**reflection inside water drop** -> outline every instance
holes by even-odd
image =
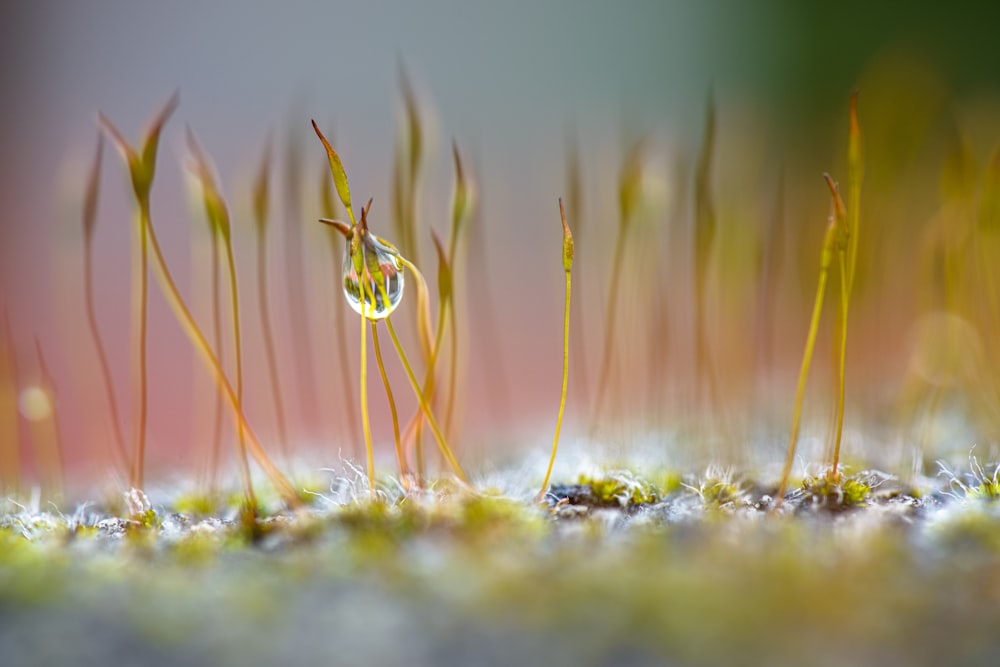
[[[368,266],[367,274],[368,282],[365,297],[364,313],[362,313],[361,292],[357,266],[350,252],[350,243],[345,250],[343,264],[343,288],[346,299],[353,310],[372,320],[384,319],[394,310],[401,300],[404,286],[404,277],[400,260],[397,252],[372,234],[368,233],[362,237],[360,253],[363,257],[363,264]]]

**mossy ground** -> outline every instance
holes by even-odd
[[[837,487],[825,478],[806,479],[776,509],[771,486],[733,473],[639,475],[611,470],[555,485],[544,507],[530,503],[531,495],[470,494],[444,485],[420,497],[404,497],[389,483],[376,504],[350,480],[338,477],[308,508],[295,513],[273,509],[264,497],[261,524],[252,539],[239,519],[239,503],[178,500],[157,504],[140,520],[117,517],[96,506],[83,506],[73,516],[24,510],[10,503],[0,518],[0,647],[13,664],[180,664],[653,665],[763,664],[776,665],[998,664],[1000,648],[1000,504],[975,491],[977,476],[929,478],[910,485],[873,471],[845,477]]]

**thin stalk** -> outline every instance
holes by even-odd
[[[435,390],[435,370],[437,358],[443,338],[445,310],[442,306],[438,312],[438,319],[435,331],[435,337],[425,374],[423,386],[423,393],[428,401],[433,401]],[[418,411],[414,416],[413,423],[416,430],[414,438],[414,453],[418,482],[422,482],[425,473],[422,443],[422,422],[420,418],[422,413]]]
[[[568,380],[569,354],[569,345],[571,278],[571,267],[573,256],[573,240],[567,223],[562,200],[559,200],[560,211],[564,234],[563,257],[565,276],[565,293],[563,339],[563,368],[560,404],[550,459],[542,485],[536,500],[540,502],[544,497],[548,487],[557,452],[558,444],[565,408]]]
[[[225,397],[230,407],[230,413],[235,426],[243,429],[247,442],[247,446],[251,455],[268,476],[271,482],[287,504],[293,507],[300,507],[301,500],[294,488],[270,459],[246,420],[236,394],[228,380],[221,365],[184,302],[163,257],[155,232],[148,217],[145,221],[151,247],[153,251],[155,274],[161,286],[162,291],[178,322],[191,341],[215,379],[218,389]]]
[[[821,256],[819,278],[809,330],[797,385],[791,430],[786,460],[776,499],[776,507],[780,507],[784,498],[794,461],[801,421],[802,406],[805,388],[815,344],[824,299],[828,273],[836,230],[836,219],[831,219],[826,232]]]
[[[371,327],[374,347],[377,363],[382,381],[385,389],[391,413],[392,425],[397,458],[401,477],[405,480],[408,476],[408,468],[401,443],[399,423],[397,410],[390,384],[384,367],[377,330],[377,323],[372,320]]]
[[[48,402],[48,411],[39,418],[30,420],[32,438],[35,448],[41,480],[42,491],[50,500],[59,501],[63,498],[64,488],[64,468],[61,435],[59,429],[55,397],[55,389],[51,374],[47,366],[38,337],[34,342],[40,373],[40,384]]]
[[[130,488],[141,489],[143,485],[147,415],[147,322],[148,300],[148,242],[146,229],[148,228],[150,215],[148,197],[139,200],[138,225],[138,239],[139,243],[138,264],[135,268],[137,281],[133,290],[133,334],[136,347],[133,376],[133,388],[138,394],[134,408],[137,412],[134,451],[129,480]]]
[[[347,338],[344,313],[344,304],[340,303],[335,309],[335,321],[338,357],[342,383],[345,388],[350,386],[349,358],[347,350]],[[353,395],[348,391],[344,391],[345,411],[352,441],[352,451],[354,451],[360,436],[355,418],[357,413]],[[336,277],[339,285],[340,277],[339,272],[335,271]]]
[[[412,368],[400,343],[390,317],[386,316],[385,320],[392,340],[420,406],[426,417],[437,442],[442,455],[450,465],[454,473],[463,483],[468,484],[468,479],[451,450],[418,384]]]
[[[451,222],[446,266],[445,270],[448,274],[448,288],[443,294],[441,309],[448,309],[451,340],[448,394],[446,402],[445,424],[446,432],[451,439],[455,436],[453,422],[457,377],[458,353],[458,335],[455,296],[453,291],[456,256],[460,230],[470,203],[470,190],[466,181],[457,144],[453,141],[452,148],[455,171],[455,191],[453,196]]]
[[[573,362],[575,381],[579,396],[586,398],[589,394],[587,378],[586,347],[584,336],[585,329],[581,304],[583,292],[582,275],[578,269],[577,286],[578,299],[576,303],[575,314],[572,318],[573,329],[572,333],[576,344],[573,350]],[[580,240],[583,216],[583,189],[579,145],[574,136],[571,141],[567,159],[567,181],[568,195],[567,200],[570,213],[575,222],[576,232],[576,241]],[[656,386],[662,386],[661,382]]]
[[[336,346],[338,361],[338,370],[341,375],[341,385],[345,389],[343,405],[345,412],[345,420],[350,431],[351,449],[353,453],[361,438],[355,418],[357,411],[353,394],[347,390],[351,385],[350,368],[345,321],[345,309],[342,303],[334,308],[334,319]],[[342,246],[342,238],[339,232],[331,231],[331,254],[334,277],[333,284],[338,285],[342,282],[341,268]],[[327,218],[336,218],[331,179],[324,177],[321,183],[321,199],[324,213]]]
[[[260,318],[269,376],[274,401],[276,420],[282,454],[287,459],[290,455],[285,413],[272,326],[268,293],[267,246],[266,228],[259,227],[257,249],[257,281]]]
[[[242,349],[240,323],[238,290],[234,256],[231,240],[227,235],[224,239],[230,286],[230,297],[232,309],[236,368],[236,389],[237,409],[242,415],[243,411],[243,386]],[[253,509],[257,506],[251,478],[247,452],[244,422],[240,421],[237,425],[239,456],[239,461],[244,481],[247,507]]]
[[[109,362],[97,322],[93,293],[93,272],[92,265],[93,259],[92,236],[88,233],[84,239],[84,286],[86,314],[89,332],[94,343],[108,406],[113,438],[115,445],[114,449],[124,470],[129,470],[130,464],[130,458],[125,443],[121,428],[121,422],[112,382]]]
[[[220,288],[219,249],[217,236],[214,229],[210,229],[212,259],[211,260],[211,301],[214,343],[216,352],[221,361],[223,357],[222,331],[219,292]],[[212,446],[209,467],[209,487],[212,492],[216,491],[219,463],[221,456],[222,426],[222,394],[216,393]]]
[[[846,350],[849,302],[853,268],[850,254],[855,248],[853,242],[850,218],[844,207],[837,185],[827,173],[823,175],[830,191],[834,214],[834,223],[837,229],[835,239],[841,278],[840,342],[836,355],[837,366],[839,371],[836,410],[836,421],[830,477],[834,482],[839,480],[838,466],[842,434],[845,392]],[[852,124],[855,122],[852,97]],[[852,163],[852,171],[856,169]]]
[[[84,235],[84,284],[85,306],[88,327],[96,352],[109,411],[115,453],[118,457],[121,470],[127,472],[129,468],[129,457],[121,427],[121,423],[111,377],[110,366],[97,322],[93,291],[93,237],[97,219],[97,209],[100,186],[100,173],[103,156],[103,139],[99,133],[96,148],[87,184],[83,203],[82,220]]]
[[[845,379],[847,332],[849,300],[849,284],[848,265],[844,250],[840,249],[838,253],[841,283],[841,331],[839,357],[839,385],[837,399],[837,416],[832,463],[831,478],[835,481],[839,480],[838,468],[843,428],[845,401]]]
[[[376,494],[373,447],[368,413],[367,392],[367,382],[366,369],[367,365],[366,350],[367,298],[362,294],[361,304],[360,369],[360,392],[361,410],[363,430],[366,448],[366,457],[369,491],[372,501],[376,499]],[[366,267],[362,276],[362,289],[367,291],[368,276]]]
[[[604,344],[601,363],[596,390],[597,396],[589,430],[593,435],[601,418],[604,401],[608,385],[612,354],[615,348],[615,335],[617,320],[617,304],[619,292],[619,284],[624,251],[625,233],[626,229],[625,225],[619,225],[616,240],[611,272],[611,282],[609,291],[607,312],[605,322]]]
[[[458,362],[457,355],[458,346],[457,325],[454,303],[453,299],[450,299],[447,306],[449,326],[451,333],[451,340],[449,366],[449,378],[448,393],[446,401],[445,424],[446,431],[452,438],[454,434],[454,427],[453,423],[455,399],[455,394],[457,378],[457,366]]]
[[[285,268],[287,293],[286,300],[290,325],[295,333],[296,343],[293,347],[293,360],[298,388],[298,412],[310,429],[315,429],[320,422],[316,394],[317,383],[313,364],[310,357],[312,348],[312,326],[307,301],[308,289],[305,272],[307,264],[304,255],[304,231],[301,212],[302,172],[302,148],[296,132],[290,132],[284,164],[284,209],[287,216],[282,228],[284,240]]]
[[[3,328],[0,332],[0,491],[9,497],[15,497],[20,490],[20,422],[17,405],[18,383],[16,361],[13,348],[11,331],[7,311],[3,311]]]

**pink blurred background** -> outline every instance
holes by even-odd
[[[72,470],[105,473],[110,459],[106,407],[83,311],[81,201],[100,110],[135,142],[148,119],[176,88],[182,103],[164,133],[153,196],[153,219],[169,264],[203,327],[208,324],[208,232],[199,206],[189,201],[182,170],[184,126],[190,125],[215,161],[232,214],[242,300],[249,419],[265,441],[274,437],[274,418],[258,326],[250,187],[267,135],[275,137],[277,161],[272,177],[271,298],[293,446],[328,460],[360,451],[348,439],[332,335],[333,308],[344,308],[326,229],[317,223],[324,155],[309,126],[310,117],[331,133],[348,171],[356,203],[374,196],[372,228],[388,237],[393,149],[400,127],[400,63],[413,81],[425,123],[427,155],[419,205],[422,226],[446,235],[451,191],[450,141],[456,140],[477,182],[481,210],[465,257],[467,330],[460,343],[467,380],[461,396],[465,455],[503,458],[511,441],[538,447],[548,439],[558,400],[563,289],[557,199],[566,193],[565,155],[573,136],[581,147],[584,193],[578,248],[588,375],[595,380],[615,219],[617,175],[627,145],[642,136],[650,139],[646,186],[653,214],[678,216],[683,228],[646,252],[679,259],[665,269],[679,288],[670,297],[673,349],[682,351],[691,341],[687,254],[670,248],[688,240],[690,172],[701,138],[706,97],[711,89],[721,110],[718,187],[769,207],[781,153],[801,149],[785,166],[816,175],[841,159],[845,101],[863,66],[897,33],[923,35],[888,11],[880,11],[834,63],[829,47],[843,20],[781,3],[594,3],[565,1],[541,3],[435,2],[308,3],[178,2],[5,3],[0,11],[3,105],[0,114],[0,305],[10,320],[21,388],[39,378],[33,340],[37,335],[52,371],[65,456]],[[191,469],[201,465],[214,405],[211,383],[151,280],[149,461],[152,469]],[[129,290],[132,206],[121,159],[106,149],[95,246],[97,309],[129,442],[133,418],[130,396]],[[287,225],[299,225],[309,324],[290,322]],[[283,167],[292,146],[303,158],[299,198],[302,219],[289,220]],[[825,212],[826,194],[820,187],[791,196],[787,218],[800,225],[808,210]],[[370,394],[380,451],[391,448],[384,398],[373,373]],[[404,415],[414,408],[405,378],[386,348],[392,378]],[[786,360],[796,365],[802,324],[796,323]],[[570,396],[570,416],[586,418],[588,401]],[[357,319],[350,317],[349,350],[357,351]],[[294,350],[306,348],[307,368],[296,367]],[[947,48],[932,41],[924,47],[932,59]],[[677,367],[690,365],[689,354],[675,351]],[[400,312],[412,319],[412,293]],[[433,255],[425,232],[421,257]],[[632,350],[631,364],[643,368],[641,354]]]

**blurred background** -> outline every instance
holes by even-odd
[[[994,31],[999,11],[964,2],[941,9],[909,3],[691,2],[231,2],[42,2],[0,6],[0,166],[0,308],[3,312],[5,466],[36,476],[37,441],[60,437],[63,458],[78,480],[115,471],[107,403],[84,308],[82,205],[102,111],[133,142],[175,89],[181,105],[164,130],[151,212],[168,263],[203,329],[211,327],[210,237],[203,210],[186,187],[184,128],[189,125],[213,160],[231,211],[242,307],[248,418],[266,444],[276,439],[275,395],[267,374],[256,285],[256,240],[251,213],[252,186],[268,137],[272,142],[268,288],[291,448],[327,462],[360,454],[356,422],[357,320],[348,310],[346,344],[353,384],[345,387],[337,353],[335,308],[346,309],[339,287],[340,258],[324,225],[319,184],[330,175],[309,120],[315,117],[343,158],[357,205],[373,196],[371,227],[392,242],[393,168],[412,134],[404,108],[404,81],[413,91],[423,146],[413,203],[420,265],[434,287],[436,272],[430,229],[447,238],[454,178],[450,144],[455,141],[476,192],[476,208],[458,244],[458,448],[467,460],[494,460],[547,447],[559,399],[563,295],[558,196],[573,198],[567,213],[577,238],[568,434],[618,448],[652,441],[669,463],[683,450],[732,463],[781,461],[830,202],[821,174],[845,181],[849,95],[857,88],[866,159],[858,271],[848,343],[848,453],[857,458],[906,455],[944,438],[923,427],[951,409],[985,446],[999,433],[995,386],[998,330],[995,276],[1000,89]],[[216,418],[213,385],[151,280],[148,457],[151,471],[203,469]],[[106,141],[93,249],[95,310],[109,361],[127,447],[135,429],[131,369],[130,302],[133,205],[122,161]],[[819,456],[829,414],[830,360],[838,294],[832,278],[806,405],[814,440],[803,456]],[[624,235],[619,300],[608,315],[621,182],[636,184],[638,205]],[[698,164],[704,168],[715,224],[702,269],[695,260]],[[373,367],[368,388],[380,454],[393,451],[384,397]],[[695,272],[703,271],[707,368],[695,361]],[[389,372],[404,416],[415,406],[395,355],[385,348]],[[418,358],[411,293],[400,310],[405,346]],[[614,336],[602,400],[598,396],[605,341]]]

